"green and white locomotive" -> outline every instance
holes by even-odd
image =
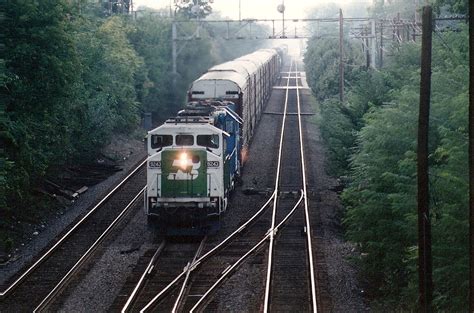
[[[202,103],[191,103],[174,118],[168,120],[161,126],[148,133],[148,156],[146,210],[149,220],[161,229],[173,234],[186,234],[191,235],[208,232],[213,232],[218,229],[220,217],[227,207],[228,195],[233,188],[240,169],[239,153],[241,120],[231,108],[233,104],[224,102]]]

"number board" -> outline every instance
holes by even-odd
[[[149,165],[150,168],[161,168],[161,161],[149,161],[148,165]]]
[[[210,168],[215,168],[219,167],[219,161],[207,161],[207,167]]]

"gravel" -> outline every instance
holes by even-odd
[[[142,204],[138,203],[133,215],[124,221],[124,225],[118,235],[105,241],[102,245],[103,250],[99,258],[88,268],[84,269],[82,275],[77,279],[81,281],[75,284],[70,284],[71,286],[64,294],[69,295],[63,304],[59,311],[62,312],[106,312],[119,294],[121,288],[137,263],[140,257],[147,251],[152,249],[156,249],[156,244],[154,234],[147,229],[145,213],[142,209]]]

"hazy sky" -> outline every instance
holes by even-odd
[[[276,8],[283,0],[241,0],[241,10],[242,18],[280,18],[281,14],[278,13]],[[350,3],[361,3],[362,6],[371,1],[369,0],[320,0],[316,1],[300,0],[286,0],[285,3],[286,8],[285,17],[288,18],[302,18],[306,17],[306,12],[308,7],[312,7],[316,4],[322,4],[326,2],[338,3],[342,7]],[[222,16],[238,19],[239,5],[239,0],[214,0],[214,4],[212,6],[215,12],[220,11]],[[135,8],[142,5],[155,8],[160,8],[169,7],[170,3],[174,3],[174,0],[134,0],[134,4]]]

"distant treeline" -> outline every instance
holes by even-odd
[[[2,53],[0,65],[1,92],[0,121],[1,125],[0,192],[0,243],[8,240],[7,230],[13,220],[41,215],[43,206],[48,205],[48,200],[34,193],[42,184],[46,175],[54,175],[50,170],[72,163],[93,161],[99,156],[102,148],[110,142],[113,136],[132,133],[137,129],[143,112],[152,112],[158,119],[163,120],[181,108],[184,103],[188,85],[212,65],[252,51],[265,43],[242,40],[236,43],[222,39],[218,34],[227,31],[217,26],[209,26],[201,31],[201,39],[189,42],[179,48],[177,85],[173,88],[171,70],[171,21],[153,11],[142,11],[136,19],[129,15],[112,15],[95,1],[41,0],[9,0],[3,5],[2,28]],[[181,31],[191,31],[195,26],[192,22],[181,25]]]
[[[356,244],[361,255],[353,261],[360,267],[361,280],[366,287],[373,311],[402,312],[416,312],[418,306],[416,167],[417,130],[420,81],[420,43],[405,43],[390,50],[384,67],[378,70],[366,69],[360,51],[360,42],[345,39],[346,101],[341,103],[338,97],[338,39],[315,39],[310,40],[305,59],[308,80],[320,104],[322,135],[326,143],[330,172],[348,183],[342,195],[345,208],[344,223],[347,239]],[[435,312],[467,312],[469,284],[468,207],[468,98],[469,74],[468,49],[469,45],[467,25],[460,22],[455,31],[433,34],[432,89],[430,131],[430,175],[434,294]],[[467,1],[444,1],[434,3],[438,11],[453,14],[467,14]],[[390,5],[377,2],[372,12],[391,18],[397,14]],[[392,7],[412,6],[413,1],[392,1]]]

